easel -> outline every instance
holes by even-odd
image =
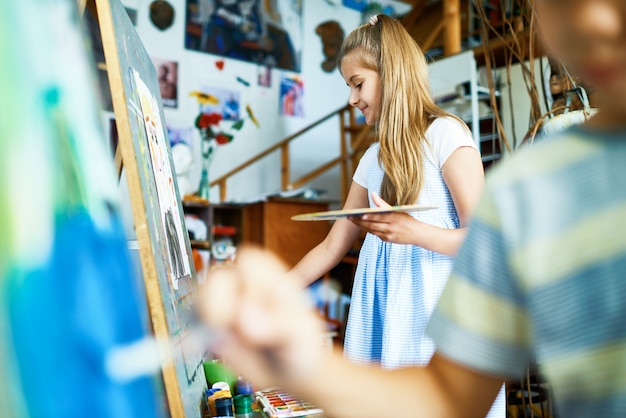
[[[157,340],[173,342],[181,350],[173,349],[171,359],[162,365],[163,380],[170,413],[172,417],[200,416],[200,407],[205,383],[201,365],[203,357],[198,351],[183,353],[182,347],[190,320],[188,316],[189,300],[195,275],[187,233],[180,235],[180,224],[184,227],[181,202],[177,200],[164,211],[164,204],[173,202],[163,197],[177,196],[176,176],[168,176],[174,171],[169,145],[163,145],[168,136],[163,134],[164,115],[158,87],[156,72],[120,0],[79,0],[80,11],[87,7],[99,24],[119,139],[115,161],[119,173],[124,169],[127,181],[152,327]],[[171,190],[164,191],[162,179],[169,179]],[[154,132],[149,130],[148,118],[154,123]],[[145,103],[158,105],[147,108]]]

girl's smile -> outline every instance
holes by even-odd
[[[379,121],[380,115],[380,80],[377,72],[363,66],[355,56],[345,56],[341,63],[341,72],[347,84],[350,88],[349,104],[358,108],[364,116],[368,125],[374,125]]]

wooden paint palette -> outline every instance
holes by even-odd
[[[353,216],[362,216],[366,214],[381,214],[395,212],[412,212],[436,209],[436,206],[424,205],[403,205],[401,206],[369,208],[363,208],[317,212],[302,214],[294,216],[291,219],[295,221],[310,221],[331,220],[335,220]]]

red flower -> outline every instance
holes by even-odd
[[[214,126],[218,125],[223,118],[221,114],[217,113],[201,113],[196,120],[196,126],[201,129],[206,128],[210,126]]]
[[[224,133],[220,133],[216,135],[215,139],[217,143],[217,144],[222,145],[226,144],[232,141],[233,137],[234,136],[230,135]]]

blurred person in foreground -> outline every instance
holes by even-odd
[[[239,371],[261,386],[277,385],[324,408],[331,417],[379,417],[383,416],[484,417],[504,380],[521,378],[530,359],[535,359],[550,384],[559,414],[565,417],[626,417],[626,205],[626,3],[622,0],[538,0],[534,2],[546,47],[569,69],[593,87],[601,101],[600,111],[584,125],[571,128],[550,140],[520,151],[490,173],[483,198],[476,211],[452,273],[427,330],[438,349],[428,365],[387,371],[348,363],[339,353],[320,350],[319,337],[322,327],[287,274],[285,267],[268,254],[258,250],[243,251],[233,268],[215,271],[203,291],[203,315],[207,322],[222,333],[216,349]]]

